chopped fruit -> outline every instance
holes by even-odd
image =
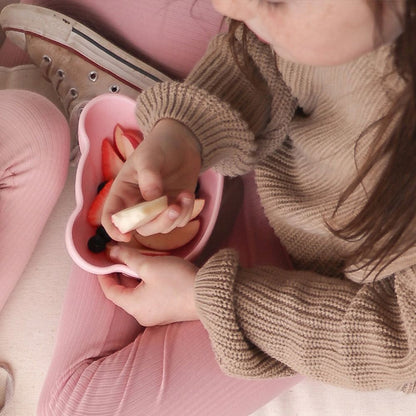
[[[188,223],[183,227],[179,227],[174,229],[170,232],[165,234],[160,233],[147,236],[143,236],[137,233],[134,236],[137,241],[144,246],[156,250],[165,251],[169,251],[183,246],[190,242],[196,235],[200,227],[200,221],[197,219]]]
[[[167,251],[163,251],[155,250],[145,247],[141,244],[134,238],[133,238],[128,242],[117,242],[116,244],[120,246],[125,246],[133,248],[138,250],[141,254],[153,256],[167,256],[171,253]]]
[[[112,223],[118,228],[121,233],[127,233],[150,221],[158,215],[168,207],[167,196],[163,196],[151,201],[145,201],[131,207],[127,208],[112,215]]]
[[[104,181],[100,183],[97,187],[97,192],[96,192],[97,194],[101,191],[108,181]]]
[[[138,248],[138,251],[142,254],[152,256],[167,256],[171,254],[167,251],[160,251],[144,247],[142,248]]]
[[[111,239],[101,224],[101,218],[104,204],[114,180],[121,169],[125,161],[143,140],[143,134],[138,129],[127,129],[117,123],[113,131],[113,141],[107,137],[102,141],[101,150],[101,156],[103,180],[97,187],[97,194],[93,201],[87,214],[87,220],[90,225],[97,228],[95,233],[88,241],[88,249],[96,254],[105,250],[108,243]],[[205,200],[197,195],[189,223],[182,227],[176,228],[168,234],[157,234],[145,237],[135,233],[135,238],[130,239],[128,243],[117,243],[122,245],[126,244],[137,249],[142,254],[154,256],[170,255],[170,251],[185,245],[195,237],[200,227],[199,219],[194,220],[204,208]],[[168,207],[167,196],[163,196],[152,201],[146,201],[118,212],[112,216],[113,223],[123,234],[134,230],[153,219]],[[199,191],[199,180],[195,190],[196,195]]]
[[[88,246],[89,250],[95,253],[98,253],[104,251],[106,247],[106,244],[111,241],[111,237],[108,235],[103,226],[99,226],[96,231],[95,235],[91,237],[88,241]]]
[[[91,252],[95,253],[99,253],[105,250],[106,246],[106,245],[99,236],[95,235],[88,239],[88,248]]]
[[[198,194],[200,189],[200,183],[198,179],[194,192],[194,193],[198,198]]]
[[[129,132],[133,132],[133,130],[124,130],[118,123],[114,130],[114,144],[116,149],[125,161],[131,155],[135,148],[139,145],[142,140],[136,135]]]
[[[99,225],[101,226],[98,226],[96,231],[96,235],[100,236],[102,239],[106,241],[106,243],[111,241],[111,238],[106,231],[104,227],[105,226]]]
[[[102,142],[102,171],[104,180],[110,180],[115,178],[122,167],[124,162],[120,157],[117,152],[110,140],[106,138]]]
[[[194,204],[194,205],[190,220],[194,219],[195,218],[199,215],[203,208],[205,204],[205,199],[195,199]]]
[[[94,199],[87,214],[87,220],[90,225],[97,227],[101,225],[101,216],[104,204],[111,187],[113,180],[107,181],[98,193]]]
[[[139,144],[144,140],[143,135],[141,131],[133,129],[124,129],[124,134],[131,137],[135,139],[138,144]]]

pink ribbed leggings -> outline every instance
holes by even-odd
[[[189,322],[143,329],[128,315],[104,298],[95,276],[74,267],[69,282],[56,348],[51,367],[44,386],[38,410],[38,416],[135,416],[139,415],[148,416],[237,416],[248,415],[275,397],[283,390],[299,381],[299,377],[258,381],[233,378],[222,373],[214,357],[207,334],[200,322]],[[245,180],[246,189],[244,209],[240,212],[228,243],[239,249],[244,263],[275,263],[287,265],[287,260],[277,240],[269,227],[256,197],[252,178],[248,176]],[[261,242],[254,243],[253,229],[262,236]]]
[[[65,118],[48,99],[31,92],[18,90],[0,90],[0,274],[1,278],[0,305],[1,310],[23,271],[34,249],[43,228],[66,180],[69,155],[69,130]]]

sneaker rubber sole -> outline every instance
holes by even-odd
[[[42,38],[59,45],[82,57],[104,71],[119,79],[131,87],[140,91],[152,86],[155,82],[170,81],[169,77],[139,59],[134,57],[82,24],[67,16],[49,9],[38,6],[23,4],[12,4],[5,7],[0,14],[0,24],[3,30],[10,39],[21,48],[25,50],[26,34]]]

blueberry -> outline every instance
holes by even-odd
[[[91,252],[95,253],[99,253],[105,250],[106,244],[106,243],[101,237],[96,234],[97,235],[92,236],[88,241],[88,248]]]
[[[107,243],[111,241],[111,237],[108,235],[106,231],[102,225],[101,225],[96,229],[96,233],[88,240],[88,247],[91,252],[95,253],[99,253],[105,250],[106,246]]]
[[[97,229],[96,231],[96,235],[100,236],[106,243],[111,241],[111,237],[108,234],[105,229],[101,224]]]

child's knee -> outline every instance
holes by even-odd
[[[69,149],[69,129],[67,121],[64,116],[56,106],[46,98],[36,93],[24,90],[0,90],[0,134],[1,146],[21,150],[28,148],[42,150],[45,152],[51,152],[68,153]]]
[[[69,149],[70,135],[67,120],[54,104],[41,95],[29,91],[19,90],[1,90],[0,95],[0,146],[1,152],[0,161],[2,170],[11,169],[18,171],[37,171],[37,175],[48,175],[52,174],[65,177],[69,156]]]

